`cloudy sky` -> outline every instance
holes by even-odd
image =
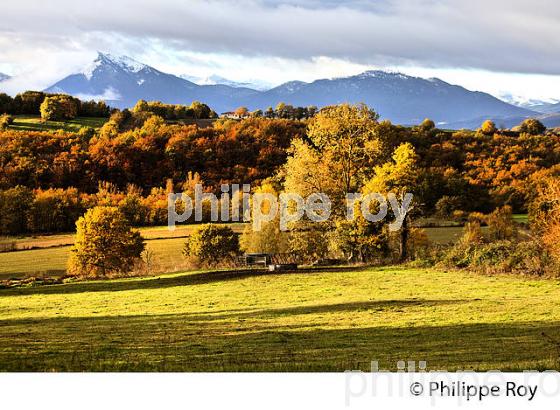
[[[473,89],[500,95],[508,93],[525,98],[560,99],[560,3],[556,0],[305,0],[301,1],[251,0],[224,1],[220,0],[94,0],[87,2],[72,0],[16,0],[1,4],[0,41],[0,71],[18,77],[1,87],[11,93],[26,88],[43,88],[87,65],[96,55],[96,50],[118,54],[123,54],[167,72],[200,76],[215,74],[237,81],[260,80],[274,84],[296,79],[310,81],[314,79],[351,75],[371,68],[395,70],[424,77],[435,77]]]

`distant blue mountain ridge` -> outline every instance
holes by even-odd
[[[426,118],[432,119],[442,128],[477,128],[483,119],[492,119],[499,124],[543,115],[533,110],[510,104],[484,92],[471,91],[459,86],[450,84],[436,78],[426,79],[405,75],[400,73],[375,70],[348,77],[318,80],[311,82],[292,81],[267,90],[257,90],[238,83],[215,77],[210,81],[215,82],[222,80],[222,84],[198,84],[185,78],[165,73],[125,56],[115,56],[99,52],[97,58],[82,72],[70,75],[49,87],[44,91],[66,93],[85,99],[104,99],[109,105],[120,108],[131,107],[140,99],[177,104],[188,104],[195,100],[202,101],[219,113],[233,110],[240,106],[245,106],[251,110],[273,107],[282,102],[296,106],[323,106],[341,103],[364,103],[376,110],[382,118],[388,119],[397,124],[410,125],[417,124]],[[553,121],[559,121],[551,111]]]

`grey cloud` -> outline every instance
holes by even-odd
[[[86,4],[72,0],[61,0],[53,2],[53,7],[45,7],[43,1],[20,0],[3,5],[3,16],[0,37],[22,39],[43,36],[65,47],[90,48],[120,39],[130,47],[147,48],[153,41],[169,48],[206,52],[223,52],[253,56],[276,56],[295,59],[304,59],[316,56],[327,56],[367,64],[414,64],[438,67],[471,67],[498,71],[553,74],[560,74],[560,28],[560,3],[553,0],[524,1],[520,0],[388,0],[369,2],[360,0],[328,1],[311,0],[297,1],[248,0],[232,2],[195,0],[191,1],[101,0]]]

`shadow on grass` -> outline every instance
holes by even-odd
[[[360,370],[369,371],[371,360],[378,360],[381,369],[395,371],[397,360],[427,361],[428,370],[506,370],[510,371],[560,369],[558,347],[547,338],[560,339],[560,322],[527,322],[508,324],[472,324],[441,326],[368,327],[356,328],[329,328],[315,322],[307,323],[303,320],[282,324],[277,321],[251,320],[240,322],[244,315],[231,315],[231,320],[218,321],[209,313],[206,321],[186,314],[119,317],[65,318],[38,320],[12,320],[0,322],[0,370],[9,371],[328,371]],[[330,305],[320,307],[320,311],[330,308],[335,312],[340,310],[375,305],[351,306]],[[264,310],[250,313],[262,319],[269,313]],[[405,308],[408,302],[390,301]],[[419,301],[426,304],[434,301]]]
[[[114,292],[130,290],[153,289],[181,286],[204,284],[242,279],[252,277],[297,274],[312,274],[323,273],[328,271],[337,272],[366,270],[366,267],[340,267],[336,268],[325,268],[303,269],[293,271],[272,273],[262,269],[244,269],[221,271],[220,270],[203,272],[166,275],[151,277],[132,278],[117,280],[103,280],[74,282],[58,285],[52,285],[29,287],[23,287],[0,290],[0,297],[4,296],[46,294],[67,294],[89,292]]]
[[[411,307],[431,307],[443,305],[459,304],[469,302],[466,300],[443,300],[406,299],[402,300],[383,300],[345,303],[301,306],[296,306],[283,308],[261,309],[252,309],[248,308],[231,313],[228,311],[223,311],[219,312],[211,311],[204,313],[185,314],[191,320],[221,320],[233,317],[244,319],[249,318],[269,318],[298,315],[325,314],[347,312],[376,311],[385,311],[389,310],[399,312]]]

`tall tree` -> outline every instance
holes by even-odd
[[[418,159],[413,147],[410,143],[406,143],[399,146],[394,153],[391,161],[375,168],[375,176],[365,185],[364,190],[365,194],[372,193],[378,193],[386,195],[392,192],[402,202],[406,194],[416,192],[419,173],[419,168],[417,164]],[[400,232],[400,259],[404,260],[408,257],[407,252],[408,241],[410,232],[409,214],[408,212],[403,221]]]
[[[380,148],[380,144],[377,135],[378,114],[364,105],[355,105],[343,104],[323,108],[312,120],[309,125],[308,132],[309,139],[319,152],[332,160],[333,172],[339,175],[340,189],[346,193],[356,191],[370,171]]]

